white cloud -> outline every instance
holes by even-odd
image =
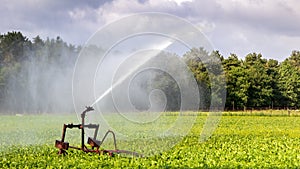
[[[72,19],[78,20],[79,19],[83,19],[86,15],[86,14],[85,10],[79,9],[77,8],[73,10],[68,12],[68,13]]]
[[[272,57],[280,60],[290,54],[292,50],[299,48],[300,44],[300,1],[296,0],[230,0],[226,1],[220,0],[120,0],[93,1],[91,0],[85,1],[76,0],[68,1],[57,1],[47,0],[43,1],[29,0],[22,1],[14,0],[3,0],[0,10],[1,19],[0,32],[4,33],[8,31],[19,30],[25,33],[29,36],[35,36],[39,34],[43,37],[55,38],[55,36],[60,36],[67,42],[78,44],[83,44],[91,35],[105,24],[112,22],[122,17],[141,12],[164,12],[184,18],[193,23],[209,37],[216,49],[226,56],[231,52],[235,53],[242,57],[248,52],[261,52],[267,57]]]
[[[187,2],[192,2],[194,0],[168,0],[171,1],[175,1],[178,5],[182,5],[180,4]]]

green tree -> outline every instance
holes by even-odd
[[[226,107],[231,109],[242,108],[246,106],[247,106],[248,98],[247,92],[249,88],[248,75],[245,70],[243,66],[243,61],[239,60],[237,55],[233,54],[231,54],[228,58],[223,61],[223,65],[226,73],[226,84],[227,92]]]
[[[278,71],[279,67],[279,63],[278,61],[273,59],[269,59],[266,64],[266,69],[268,77],[270,81],[270,85],[272,89],[271,100],[271,106],[272,110],[274,106],[281,106],[283,99],[282,94],[281,96],[280,90],[278,84],[279,75]]]
[[[49,111],[56,107],[67,107],[61,102],[59,100],[60,98],[66,100],[66,99],[71,101],[71,89],[62,83],[69,85],[71,82],[71,75],[78,51],[73,45],[68,45],[60,38],[43,40],[38,36],[34,37],[32,42],[20,32],[9,32],[6,34],[0,35],[0,106],[2,111],[11,112],[17,112],[21,113],[26,112]],[[65,97],[58,97],[59,94]],[[49,94],[49,89],[52,92]],[[71,103],[68,106],[72,107]],[[58,79],[60,81],[54,81]]]
[[[205,63],[209,57],[209,53],[203,48],[192,48],[191,50],[187,52],[183,55],[183,59],[193,74],[199,88],[200,102],[200,109],[203,110],[208,110],[210,106],[211,96],[211,90],[210,85],[209,74],[205,65]]]
[[[273,90],[271,84],[271,82],[266,70],[267,60],[262,58],[262,54],[251,53],[253,54],[248,54],[245,59],[244,65],[249,79],[249,88],[247,92],[247,93],[249,97],[247,104],[248,106],[252,107],[269,106],[271,103]]]
[[[220,51],[212,51],[210,55],[208,60],[205,65],[209,73],[209,78],[210,84],[209,84],[211,91],[211,102],[210,109],[221,110],[224,108],[226,100],[226,76],[223,65],[224,59],[224,57],[218,52]]]
[[[1,91],[0,95],[2,103],[1,107],[8,106],[14,108],[18,101],[18,94],[11,88],[21,88],[24,83],[20,80],[20,76],[19,71],[21,67],[21,63],[28,58],[28,55],[31,48],[31,42],[24,36],[23,36],[21,32],[7,32],[9,33],[0,36],[0,75]],[[8,97],[11,99],[6,99]]]
[[[0,58],[0,63],[7,64],[9,64],[15,62],[19,62],[24,60],[27,58],[28,54],[27,52],[29,51],[31,47],[31,43],[28,39],[27,37],[23,36],[21,32],[8,32],[7,34],[1,35],[0,42],[0,49],[1,53]]]
[[[280,64],[279,71],[279,76],[278,85],[280,92],[282,96],[281,103],[285,106],[295,106],[299,107],[300,105],[300,101],[299,103],[300,97],[300,52],[298,51],[293,51],[290,57],[285,60]]]

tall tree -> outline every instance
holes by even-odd
[[[0,62],[5,64],[9,64],[17,61],[21,61],[25,60],[28,55],[27,53],[30,49],[31,47],[31,43],[28,39],[27,37],[23,36],[21,32],[8,32],[7,34],[1,35],[0,42],[0,49],[1,53],[0,58]]]
[[[279,67],[279,63],[278,61],[273,59],[269,59],[266,64],[266,69],[268,77],[270,81],[270,85],[272,89],[271,99],[271,103],[270,107],[273,109],[274,106],[281,106],[283,99],[283,97],[280,92],[278,84],[279,75],[278,71]]]
[[[295,106],[299,107],[300,105],[300,101],[299,103],[300,97],[300,52],[298,51],[293,51],[290,57],[285,60],[280,64],[279,71],[279,78],[278,83],[281,94],[283,96],[282,100],[282,104],[285,106]]]
[[[226,107],[232,109],[242,108],[245,106],[247,106],[248,98],[247,92],[249,87],[248,79],[248,75],[246,73],[241,60],[239,60],[237,55],[233,54],[231,54],[228,58],[223,61],[223,65],[226,73],[226,82],[227,94]]]
[[[262,58],[262,54],[251,53],[253,54],[248,54],[245,59],[245,67],[248,74],[250,86],[249,85],[248,96],[249,96],[248,105],[252,107],[269,106],[271,103],[272,94],[273,90],[271,86],[271,82],[266,70],[266,68],[267,60]]]
[[[209,109],[210,105],[211,97],[211,90],[210,85],[209,74],[205,65],[206,60],[209,58],[209,53],[203,48],[192,48],[192,49],[184,54],[183,58],[185,62],[193,74],[199,88],[200,100],[200,109],[205,110]]]

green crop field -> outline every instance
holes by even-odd
[[[282,113],[275,114],[268,112],[266,114],[260,113],[247,114],[239,113],[230,113],[226,112],[222,118],[214,134],[205,142],[199,142],[199,136],[206,118],[205,114],[197,116],[195,123],[191,130],[180,142],[170,149],[155,155],[141,158],[118,156],[111,157],[107,155],[101,155],[72,150],[68,150],[68,155],[57,155],[57,150],[54,146],[54,141],[61,138],[62,123],[77,122],[77,117],[73,115],[35,115],[13,116],[0,116],[0,157],[0,168],[300,168],[300,117],[295,113],[288,116]],[[80,144],[80,132],[74,130],[68,133],[68,140],[73,141],[77,144]],[[174,119],[176,113],[170,113],[162,118],[167,121]],[[194,114],[190,114],[184,119],[195,118]],[[149,146],[152,140],[144,140],[145,142],[149,141]],[[122,141],[117,142],[122,145]]]

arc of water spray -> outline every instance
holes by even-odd
[[[143,65],[149,61],[152,58],[161,52],[161,50],[163,50],[167,48],[172,44],[173,44],[173,41],[167,40],[169,41],[164,42],[161,44],[155,45],[151,47],[151,49],[155,49],[148,55],[147,55],[146,59],[143,60],[138,64],[134,67],[129,70],[128,73],[123,76],[113,84],[101,95],[90,105],[93,106],[98,102],[101,100],[107,95],[117,86],[123,83],[126,79]]]

